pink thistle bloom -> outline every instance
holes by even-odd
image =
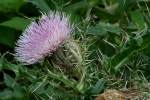
[[[39,19],[38,23],[34,21],[30,24],[28,28],[24,31],[22,35],[17,42],[15,50],[16,54],[15,55],[18,60],[24,64],[29,65],[29,64],[33,64],[43,59],[47,56],[51,55],[54,51],[64,43],[64,41],[70,37],[70,33],[72,32],[72,28],[68,17],[63,13],[55,12],[51,12],[47,15],[41,15],[43,16]]]

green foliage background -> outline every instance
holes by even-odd
[[[144,100],[150,99],[150,0],[0,0],[0,69],[0,100],[69,100],[93,100],[99,94],[108,89],[130,89],[135,88],[139,90],[142,94],[138,97]],[[75,25],[75,39],[79,40],[79,44],[83,49],[87,49],[85,60],[85,65],[83,69],[86,69],[84,73],[86,73],[84,80],[84,82],[80,84],[80,82],[72,80],[69,81],[67,80],[68,76],[56,71],[52,69],[55,74],[51,73],[47,67],[48,66],[53,67],[47,61],[44,65],[38,64],[27,66],[23,66],[13,58],[15,43],[22,32],[30,23],[33,19],[37,19],[41,16],[41,12],[47,13],[51,10],[56,10],[65,12],[71,15],[71,20]]]

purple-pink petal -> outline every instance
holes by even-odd
[[[17,42],[15,50],[16,54],[16,58],[21,62],[25,64],[32,64],[37,62],[43,59],[47,56],[52,54],[59,46],[61,46],[65,40],[69,38],[71,31],[72,33],[72,28],[68,17],[63,14],[58,13],[60,12],[51,12],[47,15],[42,15],[42,16],[38,23],[34,21],[30,24],[28,28],[24,31],[22,35]]]

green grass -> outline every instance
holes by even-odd
[[[102,93],[108,89],[125,90],[137,89],[140,93],[137,99],[150,100],[150,7],[150,0],[70,0],[49,0],[21,0],[19,3],[18,0],[6,0],[5,2],[2,0],[0,3],[0,74],[0,100],[94,100],[98,94]],[[46,58],[44,62],[32,65],[25,66],[15,60],[14,56],[14,47],[18,37],[26,27],[32,19],[37,19],[42,14],[39,12],[47,12],[50,10],[56,10],[65,12],[71,16],[71,21],[75,26],[75,30],[72,35],[73,40],[62,48],[68,51],[63,51],[59,50],[51,57]],[[71,59],[70,57],[65,55],[71,55]],[[10,3],[13,6],[9,6]]]

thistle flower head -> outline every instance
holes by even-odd
[[[15,50],[16,54],[16,58],[21,62],[25,64],[32,64],[37,62],[43,59],[47,56],[52,54],[59,46],[61,46],[66,39],[68,39],[72,30],[71,23],[70,25],[69,17],[68,17],[63,13],[55,12],[51,12],[47,15],[43,14],[41,18],[40,18],[38,22],[34,21],[30,24],[28,28],[24,31],[22,35],[17,42]]]

